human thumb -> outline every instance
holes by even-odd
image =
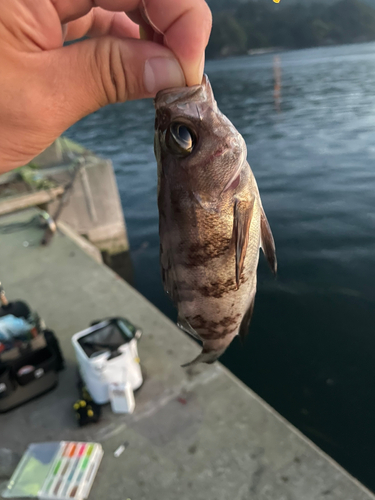
[[[183,72],[178,62],[168,48],[149,41],[130,39],[120,39],[112,37],[100,37],[102,38],[89,39],[45,53],[49,59],[44,76],[44,81],[53,82],[54,111],[56,119],[60,120],[61,132],[83,117],[108,104],[149,97],[154,97],[159,90],[167,88],[186,85]]]

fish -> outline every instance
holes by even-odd
[[[257,266],[261,247],[272,270],[276,275],[277,263],[274,239],[263,208],[257,184],[247,159],[247,148],[244,139],[227,117],[219,111],[208,76],[204,75],[201,85],[160,90],[154,99],[155,111],[155,124],[154,147],[158,173],[158,196],[161,275],[165,290],[178,309],[177,325],[184,331],[202,342],[202,351],[194,360],[181,366],[188,366],[202,362],[210,364],[220,357],[236,336],[245,339],[253,312],[257,283]]]

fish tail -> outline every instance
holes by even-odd
[[[212,364],[213,363],[220,357],[221,353],[218,354],[218,353],[214,351],[207,353],[205,353],[202,349],[202,351],[195,359],[190,362],[181,365],[183,368],[195,365],[195,364],[202,363]]]
[[[225,346],[220,345],[219,349],[215,349],[211,346],[211,342],[203,342],[203,348],[201,353],[194,359],[192,361],[185,364],[181,365],[184,369],[184,367],[192,366],[196,364],[201,363],[211,364],[215,362],[224,352],[228,344],[229,344],[231,340],[230,338],[229,342],[225,342]]]

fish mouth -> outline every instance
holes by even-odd
[[[223,156],[226,152],[227,153],[230,148],[228,147],[220,147],[210,156],[210,160],[215,158]]]
[[[201,84],[196,85],[189,87],[176,87],[162,90],[158,92],[154,100],[154,104],[156,109],[174,104],[182,103],[188,101],[205,102],[213,104],[216,102],[213,95],[212,87],[206,74],[204,74]]]
[[[176,87],[162,90],[158,92],[154,100],[155,108],[158,109],[161,107],[166,106],[182,101],[189,100],[195,96],[195,95],[200,93],[202,89],[202,85],[197,85],[190,87]]]

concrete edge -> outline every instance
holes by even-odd
[[[57,223],[58,229],[67,237],[71,239],[76,245],[99,264],[103,264],[102,256],[100,250],[97,248],[89,241],[80,235],[72,228],[66,223],[62,221]]]
[[[216,362],[214,366],[224,373],[246,392],[270,413],[274,416],[288,428],[292,432],[306,443],[310,447],[316,451],[320,456],[331,464],[341,473],[347,477],[362,491],[375,500],[375,495],[358,480],[332,458],[322,450],[286,419],[281,415],[271,406],[232,373],[232,372],[219,362]],[[150,307],[155,310],[166,323],[172,324],[187,341],[196,346],[197,352],[200,350],[198,344],[190,337],[177,327],[175,323],[166,316],[153,304],[150,301],[107,266],[103,265],[106,272],[110,274],[124,286],[129,289],[131,293],[147,302]],[[82,239],[88,243],[84,238],[80,237]],[[81,246],[81,251],[85,251]]]

